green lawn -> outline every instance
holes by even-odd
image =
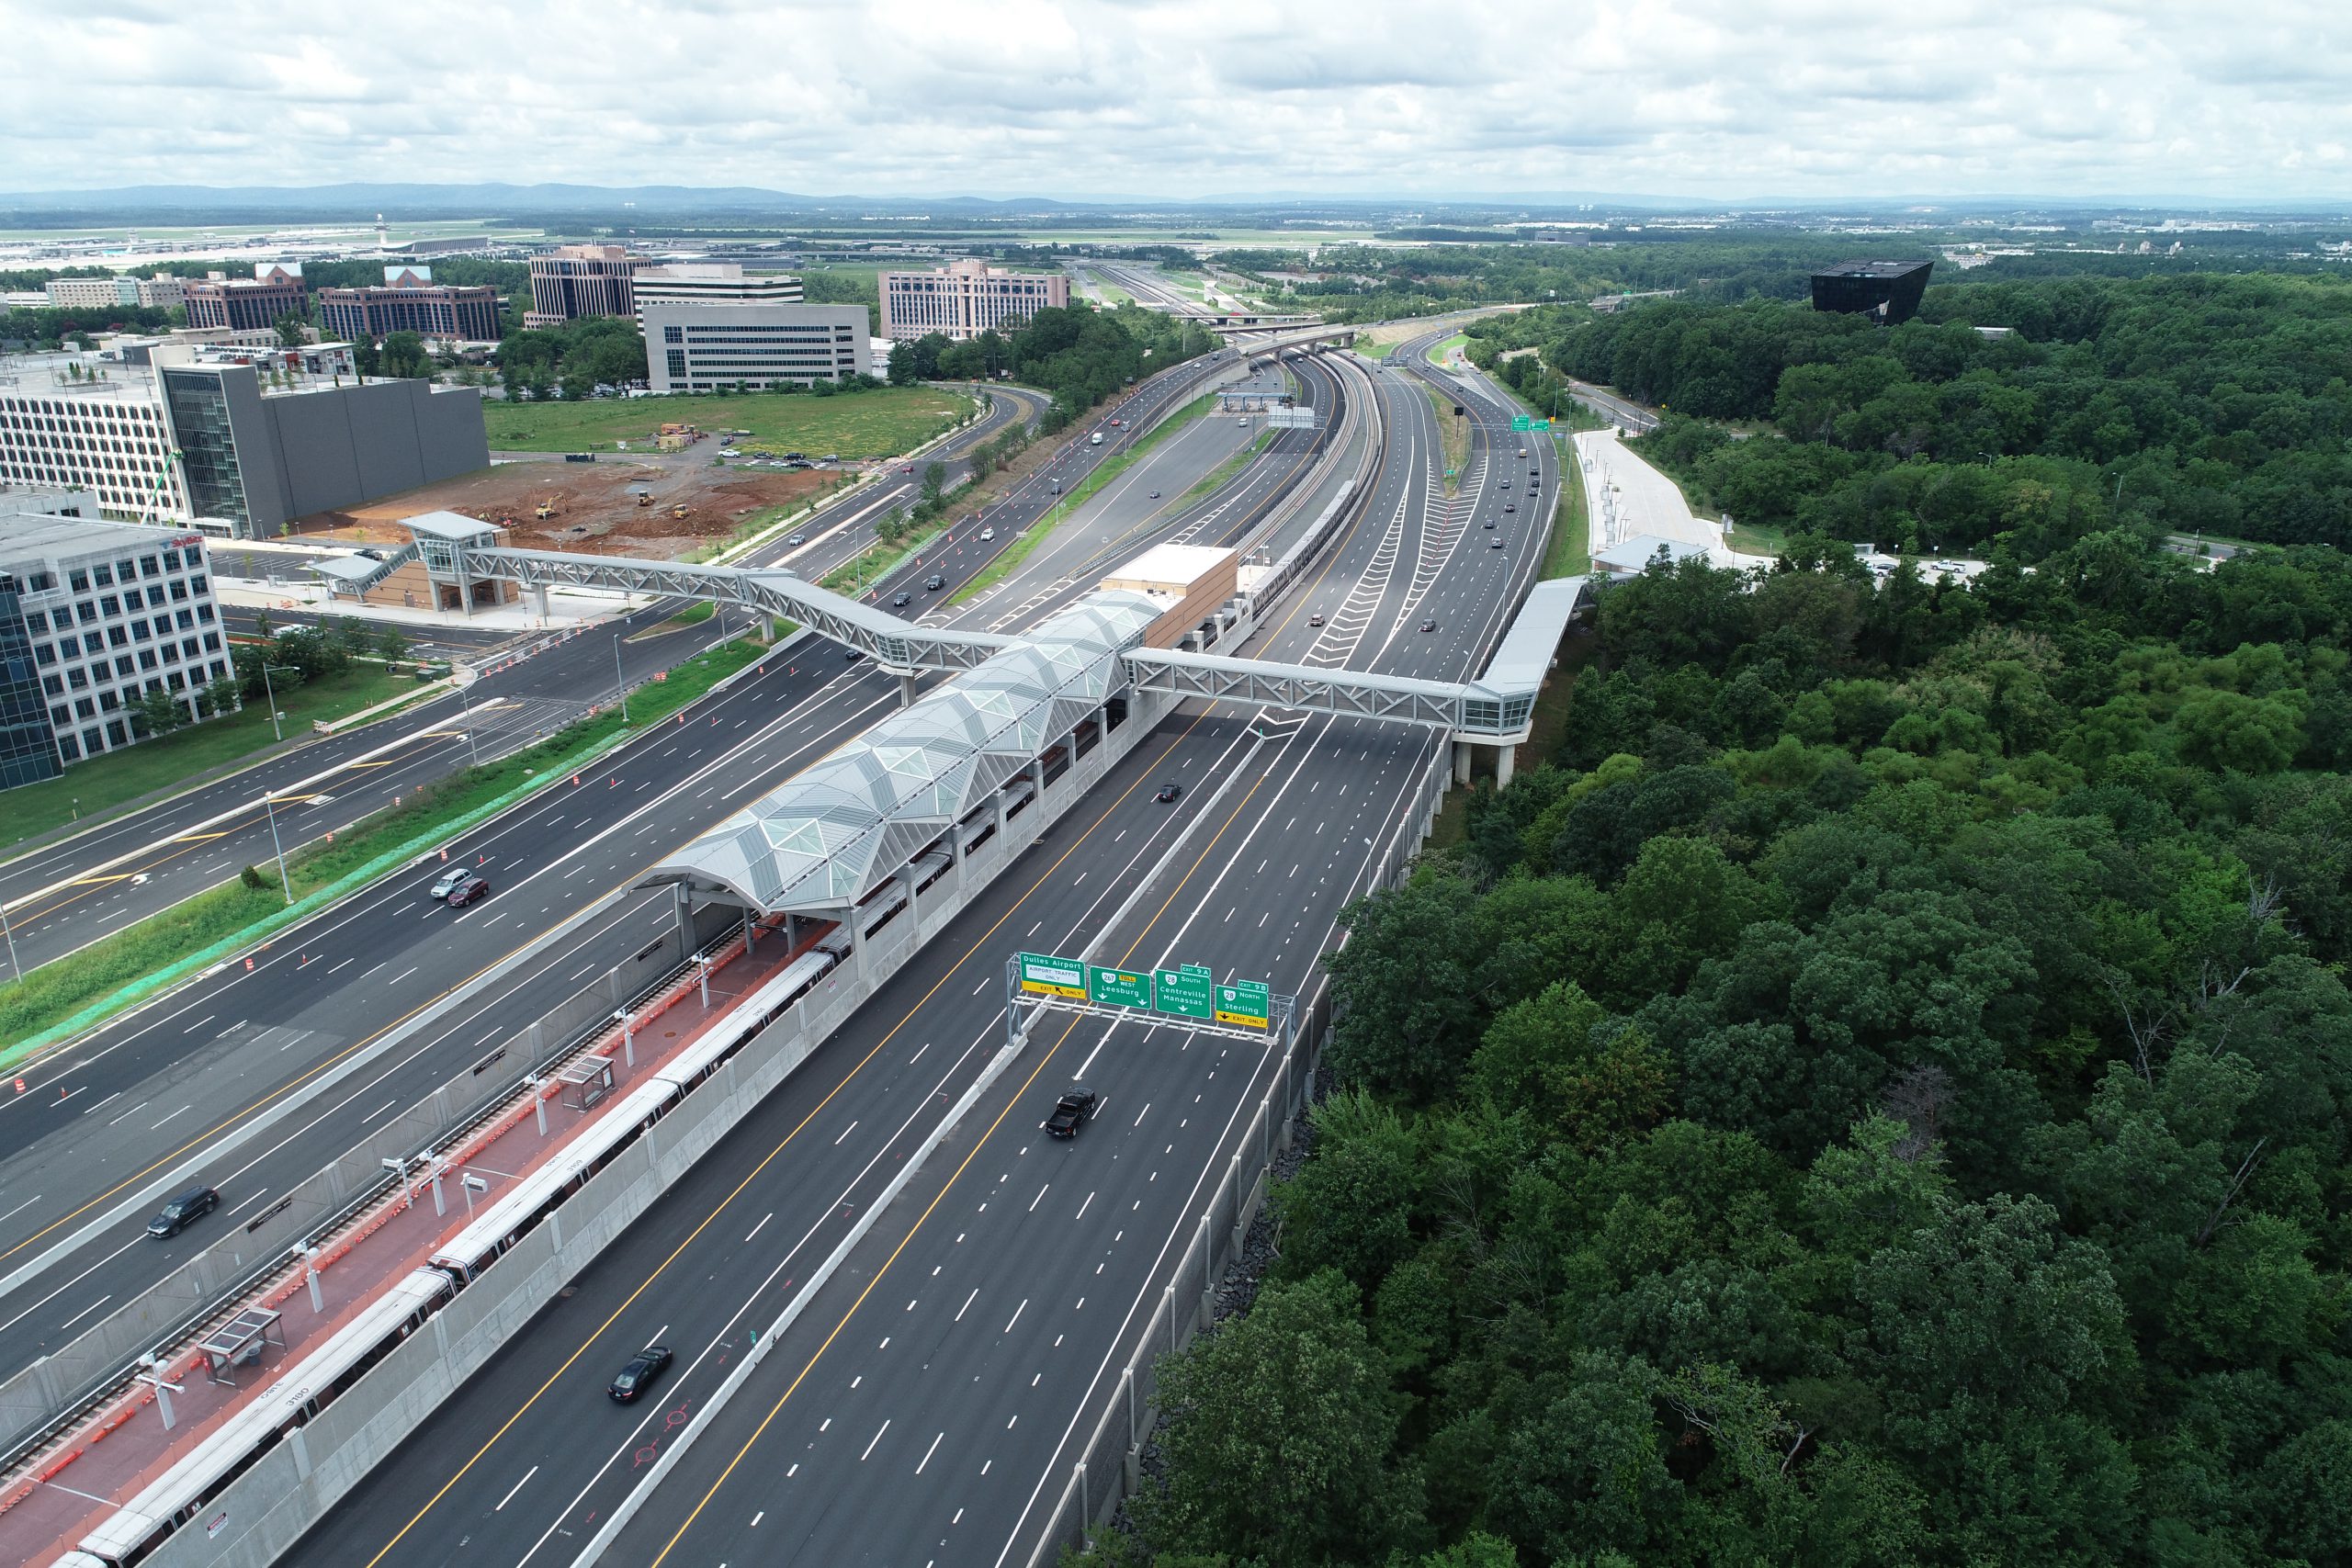
[[[1434,365],[1443,367],[1452,352],[1464,345],[1468,341],[1466,334],[1457,333],[1431,345],[1427,352],[1427,358]]]
[[[11,790],[8,798],[12,843],[74,819],[104,816],[109,808],[234,761],[274,743],[267,704],[254,701],[236,714],[208,720],[171,735],[71,766],[60,779]],[[307,734],[313,720],[338,718],[417,688],[413,678],[387,676],[379,664],[356,664],[340,679],[278,694],[286,735]]]
[[[650,451],[659,424],[689,422],[707,431],[750,430],[746,444],[820,456],[833,453],[848,458],[889,457],[909,451],[959,422],[973,408],[969,398],[921,387],[878,389],[825,397],[803,393],[678,396],[577,402],[485,402],[489,444],[493,450],[562,451],[614,450],[616,443],[628,442],[631,451]],[[699,457],[715,454],[718,443],[707,439],[694,450]]]

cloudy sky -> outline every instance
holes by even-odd
[[[1048,196],[1389,195],[1560,190],[1734,198],[1997,194],[2352,200],[2352,0],[403,0],[364,6],[343,0],[0,0],[0,191],[141,184],[279,185],[364,181],[751,185],[805,194]]]

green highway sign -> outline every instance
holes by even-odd
[[[1088,996],[1086,967],[1080,961],[1054,956],[1022,953],[1017,954],[1020,988],[1025,992],[1084,1001]]]
[[[1208,966],[1190,964],[1180,965],[1180,972],[1186,975],[1195,975],[1205,977],[1211,976],[1214,973]]]
[[[1522,414],[1513,416],[1511,423],[1511,429],[1516,432],[1522,432],[1531,428],[1530,416]]]
[[[1552,428],[1552,421],[1548,419],[1532,420],[1528,427],[1532,431],[1548,433]]]
[[[1257,983],[1238,982],[1216,987],[1215,1016],[1216,1021],[1259,1028],[1269,1028],[1271,1017],[1271,993],[1269,985]]]
[[[1089,965],[1087,969],[1089,999],[1099,1005],[1150,1010],[1152,1003],[1152,980],[1149,975],[1098,965]]]
[[[1159,970],[1155,975],[1156,1010],[1165,1014],[1206,1021],[1214,1016],[1212,977],[1207,970],[1188,966],[1179,971]]]

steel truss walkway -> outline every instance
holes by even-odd
[[[956,671],[975,668],[995,653],[1023,645],[1023,638],[988,632],[955,630],[918,625],[831,592],[787,570],[741,569],[491,547],[469,547],[461,551],[466,568],[478,577],[512,579],[531,587],[569,586],[726,602],[793,621],[835,642],[871,655],[885,670],[903,674],[918,671]]]

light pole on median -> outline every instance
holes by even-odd
[[[291,905],[290,883],[280,840],[274,818],[274,794],[265,791],[266,813],[268,818],[276,858],[281,879],[281,889],[287,904]]]
[[[620,636],[616,631],[612,638],[615,656],[616,691],[624,724],[628,720],[626,688],[622,673],[621,645]]]
[[[0,901],[0,935],[4,935],[14,978],[19,982],[24,978],[21,965],[13,943],[13,931],[7,918],[7,907],[5,901]]]
[[[273,670],[287,672],[299,672],[299,667],[273,667],[265,660],[260,666],[265,681],[266,699],[268,704],[272,719],[275,739],[279,742],[283,740],[281,716],[275,705],[274,687],[269,678]]]

